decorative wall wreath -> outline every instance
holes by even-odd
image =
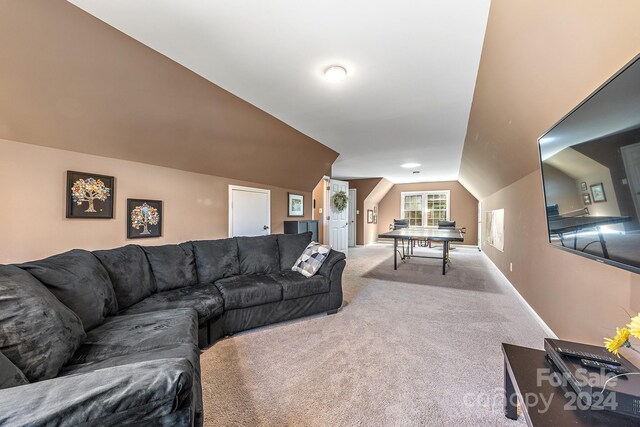
[[[338,191],[340,192],[335,193],[332,199],[333,204],[337,212],[341,212],[345,210],[347,206],[348,202],[348,198],[347,194],[343,191]]]

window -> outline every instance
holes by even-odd
[[[409,192],[401,192],[401,217],[408,220],[410,226],[416,226],[437,227],[438,221],[445,220],[449,220],[450,205],[449,201],[450,195],[450,191],[441,191]]]

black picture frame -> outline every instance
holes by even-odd
[[[287,207],[288,217],[304,217],[304,194],[288,192],[287,203]]]
[[[588,190],[587,183],[585,182],[581,182],[580,185],[580,187],[582,191],[586,191]]]
[[[97,219],[112,219],[114,215],[115,185],[115,177],[92,173],[73,171],[67,171],[67,183],[65,189],[66,218],[75,219],[77,218],[82,219],[90,218]],[[87,182],[93,182],[99,183],[99,187],[92,192],[86,191],[83,196],[79,196],[83,188],[87,188]]]
[[[161,200],[139,199],[127,199],[127,239],[152,238],[161,237],[163,228],[163,203]],[[147,208],[145,211],[145,204]],[[135,214],[136,218],[133,217]]]
[[[583,199],[583,203],[586,205],[590,205],[592,204],[591,197],[589,193],[583,193],[582,195]]]
[[[374,215],[373,210],[369,209],[367,211],[367,222],[368,224],[372,224],[374,220]]]
[[[606,202],[607,200],[605,192],[603,185],[603,183],[598,183],[590,186],[591,194],[593,203],[597,203]]]
[[[378,220],[377,222],[378,217],[377,219],[377,214],[374,214],[373,219],[373,223],[376,224],[377,224]]]

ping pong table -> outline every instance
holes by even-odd
[[[415,227],[403,228],[379,234],[377,238],[384,239],[393,239],[394,261],[394,270],[397,270],[398,264],[398,254],[400,254],[402,263],[408,259],[413,258],[421,258],[442,259],[442,274],[446,275],[446,266],[449,262],[449,251],[451,242],[464,242],[463,230],[459,228],[442,229]],[[419,255],[414,254],[413,241],[429,240],[442,242],[442,257]],[[398,246],[399,240],[402,245],[402,252],[400,253]],[[404,242],[408,242],[407,251],[404,250]]]

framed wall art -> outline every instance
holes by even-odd
[[[140,238],[145,238],[158,237],[162,236],[162,222],[163,218],[162,207],[162,201],[158,200],[134,199],[127,199],[127,238],[131,239]]]
[[[368,211],[367,209],[367,223],[369,224],[373,223],[374,219],[374,214],[373,210],[369,209]]]
[[[114,195],[114,177],[89,173],[73,171],[67,171],[66,200],[66,218],[95,218],[108,219],[113,218]]]
[[[288,196],[288,217],[304,217],[304,195],[295,193],[290,193],[289,191]]]
[[[597,203],[601,202],[605,202],[607,201],[603,185],[603,183],[597,183],[599,184],[594,184],[590,186],[591,190],[591,193],[593,202]]]

